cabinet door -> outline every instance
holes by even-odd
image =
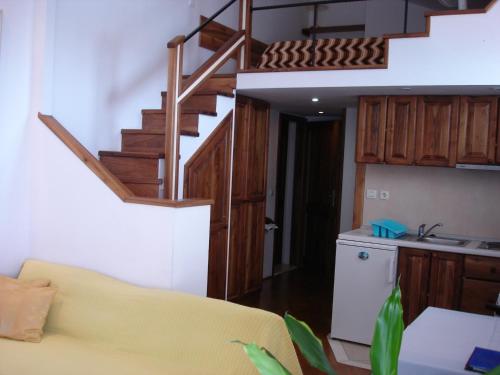
[[[251,114],[251,107],[249,98],[237,96],[236,105],[234,131],[233,169],[232,190],[232,196],[233,200],[242,200],[246,195],[246,180],[248,157],[248,126]]]
[[[432,252],[431,273],[429,291],[429,298],[428,305],[436,307],[450,309],[458,309],[460,304],[461,284],[464,260],[464,256],[460,254],[437,252]]]
[[[263,276],[263,259],[264,247],[265,225],[265,202],[252,202],[245,203],[246,207],[245,232],[243,240],[243,247],[245,254],[245,269],[244,294],[261,288]]]
[[[402,296],[403,314],[403,318],[406,325],[410,324],[428,305],[428,300],[427,296],[429,283],[431,255],[430,251],[405,248],[400,248],[398,256],[398,273],[400,276],[400,284]]]
[[[383,96],[371,96],[369,97],[361,97],[359,102],[358,117],[357,140],[356,161],[360,163],[382,163],[384,160],[386,119],[387,103],[387,97]]]
[[[490,315],[494,312],[486,307],[489,304],[495,304],[499,293],[500,293],[500,283],[488,281],[469,279],[465,278],[463,282],[463,290],[461,300],[461,310],[467,312]]]
[[[245,254],[243,246],[243,240],[245,236],[244,218],[246,217],[244,204],[233,204],[231,208],[231,220],[229,246],[228,273],[228,300],[233,300],[242,294],[243,290],[243,282],[245,271]]]
[[[458,146],[457,163],[483,164],[495,163],[495,150],[497,131],[497,97],[461,97],[460,102],[460,119],[458,137]]]
[[[389,98],[388,102],[387,119],[385,161],[389,164],[410,165],[414,163],[415,145],[416,113],[417,105],[417,98],[414,96],[395,96]]]
[[[418,97],[417,118],[416,143],[416,165],[441,166],[447,166],[454,167],[456,164],[458,119],[459,103],[459,97],[430,96]]]
[[[252,104],[250,125],[248,128],[248,160],[246,181],[248,185],[247,195],[247,199],[258,198],[266,197],[267,163],[268,137],[269,107],[267,103],[252,99]]]

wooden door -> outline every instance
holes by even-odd
[[[428,291],[431,260],[431,252],[424,250],[404,248],[400,248],[398,254],[398,272],[400,276],[400,283],[402,296],[403,314],[403,319],[406,326],[412,322],[428,305],[428,299],[427,295]]]
[[[393,96],[388,99],[387,121],[385,155],[385,161],[389,164],[410,165],[414,163],[415,153],[415,139],[416,121],[417,97],[413,96]]]
[[[417,115],[416,146],[416,165],[441,166],[448,166],[453,167],[456,165],[459,97],[443,96],[423,96],[418,98]]]
[[[213,199],[214,203],[211,208],[209,259],[208,272],[208,287],[207,296],[224,299],[226,294],[227,243],[227,237],[229,210],[229,199],[232,121],[232,112],[231,112],[185,165],[184,184],[184,197],[191,199],[198,198]]]
[[[233,299],[260,288],[262,283],[263,269],[264,235],[266,190],[269,107],[267,103],[251,98],[237,96],[235,135],[233,162],[233,181],[231,215],[231,225],[228,278],[228,298]]]
[[[465,96],[460,98],[460,119],[458,137],[458,149],[457,162],[469,164],[487,164],[495,162],[495,149],[497,133],[497,120],[498,110],[497,105],[498,101],[497,97],[490,97],[486,96],[476,97],[467,97]]]
[[[335,255],[335,241],[338,235],[340,222],[340,208],[343,150],[343,123],[339,121],[303,124],[297,132],[296,170],[294,188],[294,204],[292,257],[294,264],[304,266],[323,276],[326,282],[333,283],[333,278]]]
[[[369,96],[367,97],[361,97],[359,102],[358,115],[357,140],[356,153],[356,161],[359,163],[384,163],[385,138],[387,101],[387,97],[383,96]]]
[[[458,309],[460,305],[461,288],[464,260],[464,256],[460,254],[437,252],[432,253],[430,282],[429,289],[429,298],[428,305],[436,307],[450,309]]]

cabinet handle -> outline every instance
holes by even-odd
[[[366,260],[370,257],[369,256],[368,252],[364,251],[362,251],[358,253],[358,258],[362,260]]]

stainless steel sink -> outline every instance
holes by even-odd
[[[418,241],[432,243],[440,245],[455,246],[465,246],[471,241],[454,238],[436,235],[427,235],[429,236],[422,237],[417,239]]]

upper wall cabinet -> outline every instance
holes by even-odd
[[[457,144],[458,118],[459,112],[459,97],[433,96],[418,97],[418,109],[416,137],[416,159],[415,161],[417,165],[439,166],[456,166]]]
[[[387,101],[387,97],[383,96],[360,97],[358,117],[356,161],[360,163],[384,163],[385,136],[386,122]]]
[[[390,164],[410,165],[414,163],[415,149],[415,140],[417,101],[417,97],[413,96],[394,96],[389,98],[388,102],[387,117],[386,142],[385,147],[385,161]]]
[[[498,112],[497,103],[498,101],[496,97],[488,97],[461,97],[460,102],[460,120],[458,138],[458,147],[457,162],[471,164],[486,164],[495,163],[495,148],[497,140],[497,116]]]

